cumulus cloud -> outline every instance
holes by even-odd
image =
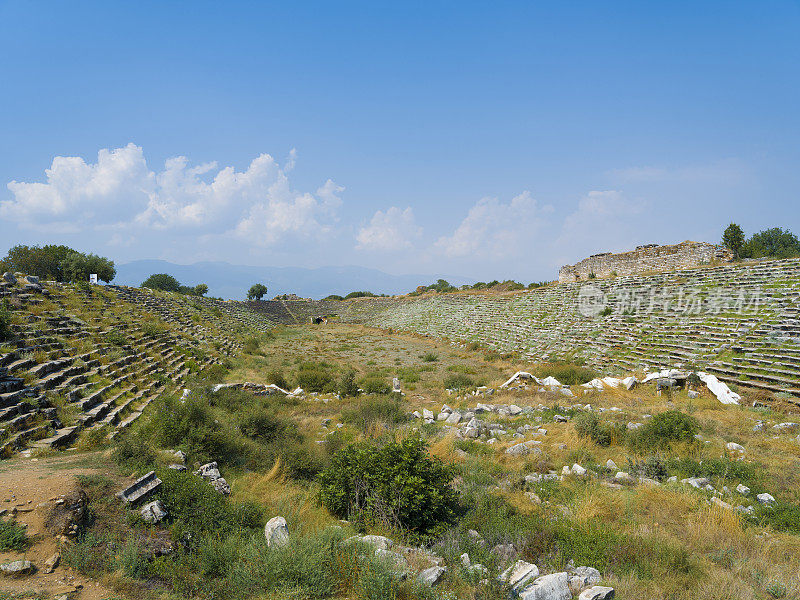
[[[496,198],[482,198],[469,210],[467,215],[451,235],[440,237],[434,245],[448,257],[480,256],[494,258],[503,258],[518,255],[531,245],[527,242],[543,224],[545,216],[553,210],[551,205],[542,206],[526,191],[506,203],[502,203]]]
[[[387,251],[395,251],[410,248],[414,239],[419,238],[422,232],[421,228],[417,226],[412,209],[408,206],[404,211],[397,207],[391,207],[385,211],[376,211],[369,223],[358,231],[356,238],[358,242],[356,248],[360,250]]]
[[[130,235],[137,231],[170,230],[201,235],[229,235],[260,245],[272,245],[286,236],[315,237],[329,232],[341,202],[339,195],[344,188],[329,180],[313,193],[295,191],[286,174],[294,167],[297,152],[291,151],[286,165],[282,167],[268,154],[259,155],[241,172],[230,166],[221,168],[214,162],[192,166],[186,156],[171,157],[159,173],[148,168],[142,148],[131,143],[123,148],[100,150],[96,164],[88,164],[80,157],[56,157],[46,172],[46,183],[11,182],[7,185],[14,198],[0,203],[0,216],[27,227],[52,228],[55,224],[76,232],[114,226]]]
[[[31,227],[59,226],[63,229],[77,231],[97,225],[121,222],[133,218],[137,212],[145,208],[156,187],[156,177],[147,167],[141,148],[131,143],[123,148],[99,150],[96,164],[88,164],[80,157],[55,157],[50,168],[45,171],[46,183],[32,183],[12,181],[7,186],[13,195],[13,199],[0,202],[0,217]]]

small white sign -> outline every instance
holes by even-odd
[[[97,284],[98,282],[98,275],[96,274],[90,274],[89,279],[90,283],[93,284]]]

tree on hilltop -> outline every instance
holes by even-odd
[[[742,256],[742,250],[745,244],[745,236],[743,231],[739,225],[732,222],[726,229],[723,234],[722,241],[723,246],[732,251],[736,260]]]
[[[61,262],[61,269],[65,281],[75,282],[84,281],[88,281],[90,274],[96,274],[99,279],[107,283],[111,282],[116,275],[116,271],[114,262],[106,258],[93,254],[85,254],[75,251],[71,251]]]
[[[758,258],[791,258],[800,256],[800,241],[791,231],[776,227],[764,230],[751,236],[743,246],[743,256]]]
[[[144,281],[141,285],[141,287],[166,291],[176,292],[180,291],[180,284],[176,278],[166,273],[161,273],[159,274],[153,274]]]
[[[268,293],[268,288],[264,285],[260,283],[257,283],[250,287],[247,294],[247,300],[260,300]]]
[[[86,254],[64,245],[55,245],[51,244],[43,246],[16,245],[9,249],[8,254],[1,261],[3,265],[2,270],[17,271],[30,275],[34,275],[46,280],[54,280],[60,282],[88,281],[89,274],[96,273],[100,279],[106,282],[113,280],[116,274],[114,262],[107,258],[92,254]]]
[[[194,288],[194,295],[200,296],[204,296],[208,291],[208,287],[206,284],[202,283],[197,285]]]

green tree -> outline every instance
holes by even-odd
[[[194,295],[200,296],[204,296],[208,291],[208,287],[206,284],[202,283],[197,285],[194,288]]]
[[[741,253],[745,243],[745,236],[743,231],[739,225],[732,222],[726,229],[723,234],[722,241],[723,246],[732,251],[736,259],[741,258]]]
[[[177,279],[168,274],[162,273],[160,274],[153,274],[144,281],[140,286],[143,287],[167,291],[178,292],[180,289],[180,284]]]
[[[9,250],[7,255],[3,260],[7,270],[38,276],[43,279],[62,282],[67,280],[64,275],[62,268],[62,263],[69,254],[75,252],[72,248],[62,245],[29,246],[25,245],[15,245]]]
[[[436,283],[426,287],[429,290],[433,290],[439,293],[444,293],[454,291],[457,289],[447,281],[443,279],[438,279]]]
[[[800,240],[790,231],[775,227],[753,234],[744,246],[743,252],[743,256],[758,258],[791,258],[800,256]]]
[[[268,288],[264,285],[260,283],[257,283],[250,287],[247,294],[247,300],[260,300],[268,293]]]
[[[62,260],[61,265],[62,274],[65,281],[77,282],[80,281],[89,281],[89,274],[97,274],[99,279],[107,283],[113,280],[116,274],[114,262],[106,258],[93,254],[84,254],[76,251],[72,251]]]

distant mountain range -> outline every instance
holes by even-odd
[[[460,285],[470,282],[467,278],[441,275],[392,275],[379,270],[355,266],[308,268],[286,267],[262,267],[234,265],[223,262],[201,262],[188,265],[181,265],[161,260],[140,260],[117,265],[117,275],[113,283],[138,287],[146,278],[155,273],[167,273],[179,280],[181,284],[193,286],[203,282],[209,286],[208,295],[228,299],[244,299],[249,288],[255,283],[263,283],[269,288],[268,297],[289,293],[317,299],[333,294],[345,295],[353,291],[370,291],[377,294],[397,294],[412,291],[418,286],[433,283],[440,277],[446,279],[453,285]]]

